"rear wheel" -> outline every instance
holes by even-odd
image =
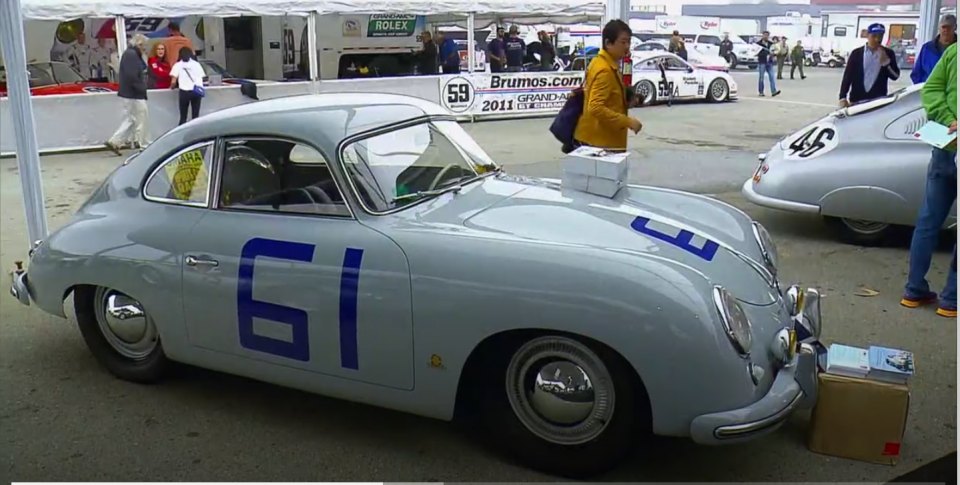
[[[656,102],[657,93],[656,92],[656,87],[650,80],[644,80],[636,84],[636,98],[638,99],[641,106],[647,106]]]
[[[80,331],[88,347],[100,364],[115,376],[125,380],[144,383],[158,381],[166,371],[168,361],[163,351],[155,324],[138,301],[123,293],[106,287],[83,286],[75,290],[74,303]]]
[[[871,246],[882,244],[895,233],[896,226],[890,224],[879,222],[845,218],[831,218],[830,221],[839,232],[842,239],[848,243],[860,245]]]
[[[835,60],[832,59],[828,61],[827,65],[831,68],[835,68],[839,65],[838,64]]]
[[[574,478],[590,477],[613,468],[631,451],[638,438],[648,428],[649,414],[646,396],[631,367],[616,353],[600,344],[562,335],[546,335],[498,349],[488,362],[487,377],[481,399],[481,422],[495,444],[526,465],[547,473]]]

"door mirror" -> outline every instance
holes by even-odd
[[[693,73],[695,70],[695,68],[691,66],[688,66],[687,68],[687,72],[689,73]]]

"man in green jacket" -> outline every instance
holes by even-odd
[[[910,248],[909,275],[901,305],[912,308],[936,302],[938,295],[930,290],[926,275],[929,270],[934,250],[937,245],[941,229],[957,196],[956,140],[951,145],[943,149],[934,148],[928,168],[924,201],[918,215]],[[951,133],[955,133],[957,125],[957,80],[956,43],[946,49],[922,89],[921,100],[929,120],[948,126]],[[956,244],[946,284],[939,298],[938,315],[950,318],[957,318],[956,295]]]

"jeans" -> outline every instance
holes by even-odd
[[[187,122],[188,108],[191,108],[192,119],[196,119],[199,115],[201,102],[201,97],[197,95],[192,91],[178,89],[179,93],[179,111],[180,115],[179,124],[181,125]]]
[[[762,63],[758,64],[759,78],[759,93],[764,94],[764,74],[766,73],[769,79],[771,87],[771,93],[776,93],[777,91],[774,73],[774,64],[768,61],[767,63]]]
[[[905,297],[914,298],[923,298],[931,292],[926,277],[930,267],[933,253],[937,245],[942,227],[957,196],[957,178],[956,153],[934,148],[928,169],[924,200],[920,208],[910,247],[909,274],[905,290]],[[940,296],[941,306],[947,308],[956,308],[956,245],[955,245],[946,284]]]

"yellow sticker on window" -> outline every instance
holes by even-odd
[[[201,201],[207,188],[208,178],[204,163],[204,154],[200,148],[192,151],[181,154],[176,161],[169,163],[165,166],[165,171],[170,181],[173,197],[178,200],[191,201],[196,194]]]

